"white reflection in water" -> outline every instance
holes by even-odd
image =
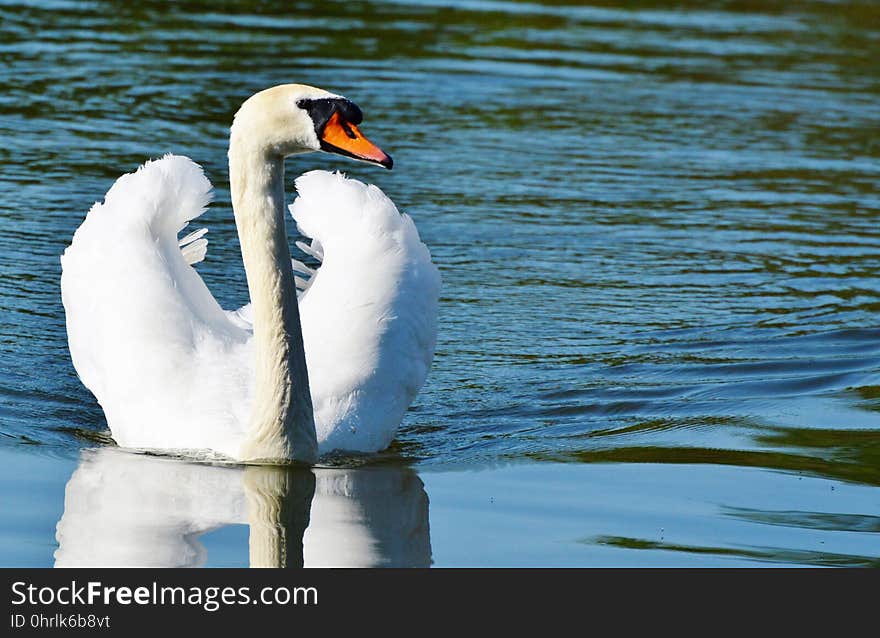
[[[410,468],[382,467],[343,469],[218,466],[128,453],[112,448],[83,451],[79,465],[66,485],[64,513],[57,525],[55,566],[153,566],[184,567],[205,565],[209,556],[199,536],[232,523],[249,525],[249,554],[252,567],[321,566],[394,566],[427,567],[431,562],[427,496],[420,478]]]

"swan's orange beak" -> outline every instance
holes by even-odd
[[[381,165],[390,170],[394,164],[392,158],[360,133],[357,127],[344,119],[338,111],[333,113],[324,127],[320,141],[322,150]]]

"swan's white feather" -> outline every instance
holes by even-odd
[[[401,419],[425,380],[433,356],[440,277],[409,215],[400,214],[393,203],[379,188],[324,171],[310,171],[295,180],[299,195],[290,208],[300,232],[318,242],[323,262],[300,300],[302,326],[320,449],[379,450],[389,446]]]
[[[208,240],[203,238],[208,231],[208,228],[201,228],[191,233],[179,240],[179,246],[186,262],[190,265],[203,261],[207,253]]]
[[[200,167],[184,156],[167,156],[118,179],[102,203],[95,203],[62,258],[62,292],[72,358],[78,374],[103,407],[114,439],[124,447],[171,450],[209,450],[235,459],[246,431],[253,388],[252,316],[249,305],[232,312],[223,311],[191,265],[203,259],[208,245],[201,229],[179,241],[178,232],[205,210],[212,190]],[[434,351],[439,274],[410,217],[401,214],[380,189],[331,173],[315,170],[296,179],[299,196],[290,209],[301,231],[313,239],[307,252],[322,262],[308,281],[303,280],[300,310],[320,450],[376,451],[388,446],[405,412],[425,379]]]
[[[319,261],[323,261],[323,253],[320,248],[320,243],[313,239],[310,245],[302,241],[296,241],[295,243],[296,247],[304,253],[313,257]]]
[[[187,262],[176,235],[206,209],[212,190],[200,167],[186,157],[170,156],[144,164],[137,172],[119,177],[102,202],[94,205],[63,255],[61,287],[72,359],[79,376],[100,402],[115,440],[124,447],[159,449],[206,449],[235,458],[245,428],[251,390],[250,333],[230,322],[195,270]]]

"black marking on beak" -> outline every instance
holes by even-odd
[[[296,104],[308,113],[313,122],[316,134],[320,140],[327,123],[333,114],[338,111],[343,122],[347,122],[357,126],[363,121],[363,115],[361,110],[356,104],[345,98],[321,98],[317,99],[300,99]],[[353,133],[346,131],[348,135],[354,139]]]

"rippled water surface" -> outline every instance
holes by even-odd
[[[125,563],[236,565],[270,560],[254,549],[271,533],[254,504],[273,494],[287,504],[277,516],[302,535],[304,564],[509,565],[880,564],[880,77],[880,6],[873,2],[628,2],[623,10],[612,3],[466,2],[220,2],[0,2],[0,483],[0,564]],[[287,161],[288,181],[309,168],[336,168],[378,185],[414,218],[444,277],[438,347],[432,372],[390,451],[374,458],[336,459],[314,473],[205,465],[122,453],[106,441],[103,412],[77,378],[67,350],[58,258],[89,207],[123,173],[164,152],[184,153],[204,166],[218,193],[204,221],[212,236],[208,258],[198,269],[222,305],[235,308],[247,295],[229,199],[225,156],[230,116],[251,92],[286,81],[313,84],[347,95],[365,110],[364,130],[396,158],[393,173],[329,156],[309,155]]]

